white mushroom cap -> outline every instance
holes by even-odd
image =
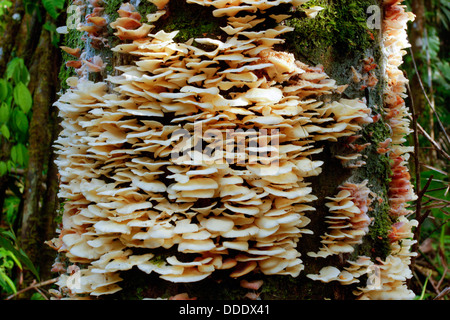
[[[215,248],[216,247],[213,241],[209,239],[205,239],[207,240],[186,240],[181,242],[178,246],[178,251],[188,253],[206,252],[211,250]]]
[[[211,218],[205,219],[200,221],[200,224],[208,230],[208,231],[213,232],[226,232],[231,230],[234,226],[234,224],[232,220],[225,218],[213,217]]]
[[[318,275],[312,274],[308,274],[307,277],[313,280],[318,280],[322,282],[326,282],[326,283],[334,280],[339,276],[340,272],[336,267],[330,266],[326,266],[328,267],[325,267],[320,270]]]
[[[181,274],[171,274],[161,275],[161,278],[168,281],[176,283],[181,282],[183,283],[196,282],[200,281],[206,278],[211,274],[209,273],[203,273],[195,269],[191,268],[186,268],[184,272]]]

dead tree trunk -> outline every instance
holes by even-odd
[[[403,91],[405,80],[397,71],[396,61],[405,42],[404,28],[411,17],[397,1],[322,1],[319,8],[302,1],[262,1],[258,4],[222,5],[209,1],[133,1],[123,7],[121,2],[87,2],[72,13],[81,23],[68,25],[65,45],[79,51],[66,49],[67,73],[69,91],[56,103],[63,117],[63,130],[57,143],[60,150],[61,197],[65,204],[61,236],[53,242],[66,256],[61,262],[79,262],[81,271],[62,274],[60,283],[62,295],[126,299],[168,297],[183,293],[199,299],[239,299],[259,297],[263,299],[411,299],[415,294],[404,286],[406,279],[411,276],[408,266],[412,222],[405,218],[408,214],[406,202],[414,199],[406,167],[407,157],[402,138],[408,133]],[[279,129],[283,157],[276,164],[296,167],[276,179],[256,166],[226,163],[222,166],[199,166],[183,163],[193,171],[190,175],[168,153],[177,140],[163,134],[176,124],[193,134],[196,121],[215,128],[270,129]],[[76,280],[100,270],[108,279],[82,285]],[[209,187],[189,190],[188,181],[209,183]],[[390,278],[394,265],[401,267],[397,280]],[[193,229],[182,233],[182,219]],[[159,131],[160,136],[151,138],[151,130]],[[248,190],[237,200],[238,189]],[[157,161],[173,163],[152,166]],[[202,135],[203,144],[212,142]],[[163,227],[165,234],[154,235]],[[381,284],[389,289],[379,291]]]

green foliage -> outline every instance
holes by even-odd
[[[10,6],[11,8],[12,2],[8,0],[7,0],[0,0],[0,16],[5,14],[7,11]]]
[[[59,16],[61,10],[64,8],[65,0],[42,0],[42,3],[44,7],[49,14],[49,15],[55,19]]]
[[[6,74],[6,80],[12,80],[15,84],[22,83],[28,85],[30,78],[29,72],[24,63],[24,60],[16,57],[10,61],[7,67]]]
[[[16,235],[11,231],[5,230],[0,228],[0,289],[1,287],[0,293],[4,292],[8,294],[17,292],[16,285],[12,279],[12,272],[15,267],[21,270],[25,267],[32,272],[38,280],[39,276],[38,272],[24,251],[18,247]]]
[[[36,12],[39,20],[41,21],[42,17],[39,9],[41,5],[45,10],[53,19],[57,19],[64,9],[66,0],[42,0],[38,1],[32,0],[24,0],[23,3],[26,13],[31,14]]]
[[[450,2],[447,0],[438,0],[440,1],[436,1],[439,8],[440,9],[436,11],[436,16],[442,24],[443,25],[445,29],[450,30]]]
[[[19,82],[14,88],[13,92],[13,96],[16,104],[21,108],[24,114],[28,113],[28,111],[30,111],[33,102],[31,94],[28,89],[26,85],[21,82]]]
[[[2,137],[11,144],[10,154],[9,159],[3,157],[0,162],[0,176],[4,175],[14,167],[18,167],[25,168],[28,163],[28,150],[26,146],[28,139],[29,118],[31,115],[31,111],[33,102],[31,94],[27,87],[30,80],[30,76],[22,58],[14,58],[8,65],[5,74],[5,78],[0,80],[0,137]]]
[[[31,296],[30,300],[46,300],[40,293],[36,292]]]
[[[6,21],[4,20],[4,16],[6,16],[6,14],[11,6],[12,6],[12,2],[8,0],[0,0],[0,32],[3,33],[6,25]]]
[[[18,215],[19,208],[20,202],[20,198],[16,196],[9,196],[5,198],[4,207],[5,219],[7,224],[9,225],[13,225]]]
[[[23,268],[20,263],[11,251],[9,251],[2,247],[0,247],[0,286],[7,292],[17,292],[15,284],[11,279],[9,275],[15,264],[21,269]]]

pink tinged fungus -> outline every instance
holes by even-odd
[[[367,214],[368,209],[372,201],[369,197],[370,191],[366,186],[368,181],[366,180],[359,184],[345,183],[339,187],[340,191],[335,197],[326,197],[332,201],[325,204],[332,215],[326,217],[328,225],[328,231],[322,238],[323,247],[317,253],[309,252],[308,255],[312,257],[326,257],[330,255],[354,251],[354,245],[362,242],[362,237],[368,233],[368,228],[372,220]]]
[[[353,82],[358,83],[362,80],[362,76],[352,65],[351,70],[352,74],[352,78]]]
[[[169,0],[147,0],[150,2],[154,4],[158,9],[159,10],[165,9],[163,8],[168,4]]]
[[[76,48],[74,49],[64,46],[60,46],[61,49],[67,53],[77,58],[80,58],[81,53],[81,49],[80,48]]]
[[[244,279],[240,281],[240,286],[247,289],[255,290],[259,290],[259,289],[262,285],[263,284],[263,280],[258,280],[252,281],[250,282]]]
[[[128,29],[133,30],[138,28],[143,24],[139,22],[141,21],[128,17],[123,17],[115,20],[114,22],[110,23],[111,28],[118,29],[119,26],[125,29]]]
[[[90,72],[100,72],[105,68],[105,64],[104,64],[102,59],[98,56],[94,56],[91,60],[93,61],[82,60],[83,63],[86,67],[89,73]]]
[[[195,297],[190,298],[188,294],[189,293],[182,293],[169,297],[169,300],[197,300],[197,298]]]
[[[72,67],[76,69],[80,68],[82,66],[82,62],[77,60],[73,60],[71,61],[67,61],[66,63],[66,67]]]
[[[134,6],[129,2],[123,2],[120,7],[117,11],[119,15],[119,17],[129,17],[133,14],[137,12]],[[137,19],[138,20],[141,18]]]
[[[245,294],[244,298],[248,298],[250,300],[260,300],[260,293],[250,292],[249,292]]]
[[[371,145],[371,143],[367,143],[365,144],[360,145],[356,144],[349,144],[349,147],[358,152],[361,152],[362,151],[367,147]]]
[[[89,34],[95,35],[99,35],[98,34],[102,28],[101,26],[93,25],[84,25],[77,27],[77,30],[81,31],[85,31]]]
[[[107,23],[106,19],[102,17],[94,16],[89,16],[91,17],[87,18],[87,22],[91,22],[92,23],[96,26],[100,27],[104,27]]]

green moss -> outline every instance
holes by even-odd
[[[368,179],[369,183],[369,188],[378,196],[372,201],[371,209],[368,213],[373,220],[363,245],[358,249],[358,255],[365,255],[375,257],[386,258],[390,252],[390,243],[387,236],[391,228],[392,222],[389,211],[388,191],[391,173],[391,166],[390,159],[387,154],[379,154],[377,150],[379,143],[390,137],[390,132],[382,118],[379,121],[365,126],[362,132],[362,136],[358,142],[362,144],[369,142],[372,144],[364,150],[366,164],[359,173],[361,180]]]
[[[159,267],[163,265],[164,264],[166,259],[166,255],[164,255],[160,254],[162,255],[157,255],[152,258],[149,262],[150,262],[155,265]]]
[[[109,17],[111,22],[117,19],[119,15],[118,16],[117,10],[120,8],[121,4],[125,1],[119,0],[108,0],[105,4],[105,12]]]
[[[286,24],[295,28],[295,32],[290,33],[286,36],[288,48],[300,56],[302,56],[317,63],[318,60],[323,60],[324,56],[331,56],[333,51],[345,56],[354,50],[361,51],[371,47],[374,43],[371,39],[371,33],[375,32],[369,29],[366,22],[367,18],[366,9],[369,6],[374,4],[374,1],[368,0],[313,0],[302,6],[308,8],[314,6],[320,6],[324,8],[315,18],[308,18],[301,8],[297,9],[292,18],[286,20]]]
[[[268,276],[265,277],[263,286],[261,288],[261,295],[264,300],[286,300],[298,298],[298,294],[297,290],[293,290],[300,288],[297,284],[299,278],[294,278],[290,276]],[[302,294],[306,291],[304,287],[301,290]],[[293,289],[291,290],[282,290],[288,287]]]
[[[147,21],[146,16],[157,11],[157,7],[153,4],[151,2],[145,1],[141,1],[138,7],[136,8],[137,10],[141,15],[144,19],[144,21]]]

